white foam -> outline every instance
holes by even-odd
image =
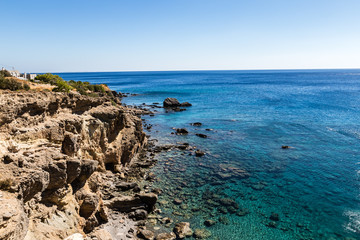
[[[347,211],[343,214],[349,218],[349,222],[345,225],[345,229],[352,232],[360,233],[360,211]]]

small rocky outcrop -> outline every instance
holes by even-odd
[[[163,103],[163,107],[166,108],[173,108],[175,109],[181,107],[188,107],[192,106],[192,104],[188,102],[185,102],[181,103],[177,100],[179,99],[173,98],[166,98]]]

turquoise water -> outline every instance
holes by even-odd
[[[161,103],[167,97],[176,97],[182,102],[187,101],[193,104],[186,112],[166,113],[162,109],[153,117],[143,117],[153,125],[150,135],[161,143],[186,142],[206,152],[205,156],[201,158],[190,155],[188,151],[174,150],[158,155],[158,163],[153,169],[157,176],[154,186],[164,189],[159,199],[164,216],[169,216],[176,221],[190,221],[193,228],[207,228],[212,234],[212,239],[342,239],[349,238],[360,239],[359,169],[360,115],[360,70],[296,70],[290,71],[217,71],[169,72],[60,73],[62,78],[108,84],[113,90],[140,94],[123,100],[126,104]],[[186,127],[190,133],[186,136],[171,135],[172,127]],[[243,169],[250,174],[250,178],[239,178],[232,169]],[[203,223],[206,218],[218,221],[214,226],[205,227]],[[198,138],[194,133],[202,133],[209,135],[207,139]],[[271,213],[279,214],[279,221],[270,220]],[[183,203],[177,206],[171,202],[178,197]],[[191,122],[202,122],[202,127],[190,126]],[[234,201],[231,206],[224,204],[224,198]],[[294,148],[281,149],[283,144]],[[208,127],[214,131],[205,131]]]

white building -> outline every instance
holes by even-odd
[[[18,78],[20,77],[20,72],[16,70],[12,70],[8,72],[12,75],[11,76]]]
[[[38,74],[34,74],[28,73],[30,74],[27,74],[26,78],[29,80],[35,80],[35,78],[37,75]]]
[[[7,70],[11,75],[12,77],[21,78],[25,80],[27,79],[30,80],[35,80],[35,77],[38,75],[36,74],[27,73],[23,72],[25,73],[20,73],[19,71],[15,70]],[[2,69],[2,70],[6,70],[3,66]]]

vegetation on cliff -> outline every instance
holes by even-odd
[[[106,92],[103,85],[91,84],[89,82],[75,81],[74,80],[66,81],[59,76],[49,73],[45,73],[47,74],[42,74],[37,76],[35,79],[40,81],[42,83],[47,83],[56,86],[53,90],[53,91],[60,92],[68,92],[71,90],[75,90],[81,94],[81,95],[100,96],[96,93],[104,93]]]
[[[3,71],[0,71],[0,89],[7,89],[12,91],[21,90],[29,90],[30,88],[31,87],[27,84],[23,82],[16,79],[17,78],[12,78],[10,74],[5,70],[1,70]],[[8,76],[10,75],[10,77]]]

